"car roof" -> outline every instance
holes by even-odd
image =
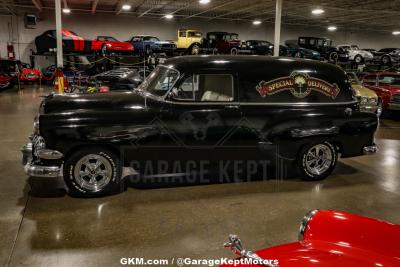
[[[203,55],[199,56],[181,56],[172,58],[165,61],[163,65],[172,67],[181,72],[192,72],[203,69],[231,69],[240,72],[248,72],[255,69],[262,69],[271,68],[276,69],[281,68],[283,73],[285,69],[302,69],[319,70],[323,69],[327,72],[337,73],[339,72],[344,73],[343,70],[335,65],[318,61],[306,59],[297,59],[285,57],[277,57],[238,55],[233,56],[229,55]]]

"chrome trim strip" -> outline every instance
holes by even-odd
[[[299,107],[320,106],[335,106],[346,105],[355,104],[359,103],[357,101],[341,102],[329,103],[331,102],[311,103],[300,102],[294,103],[283,103],[285,102],[270,103],[256,102],[258,103],[232,102],[227,101],[221,102],[186,102],[188,101],[183,102],[175,101],[165,100],[165,102],[170,104],[185,105],[200,105],[198,106],[207,105],[230,105],[251,106],[282,106]]]
[[[28,176],[33,177],[58,178],[56,177],[60,176],[61,168],[57,166],[46,166],[34,165],[30,163],[27,163],[24,167],[25,172]]]
[[[368,155],[375,154],[378,150],[378,149],[377,145],[373,144],[374,145],[364,147],[363,150],[364,155]]]
[[[304,234],[306,230],[308,223],[311,219],[319,210],[317,209],[315,210],[313,210],[307,213],[303,218],[300,225],[298,239],[299,241],[303,241],[304,239]]]
[[[38,153],[38,157],[42,159],[46,159],[51,160],[59,159],[63,158],[64,155],[60,152],[56,150],[46,149],[42,149],[37,152]]]

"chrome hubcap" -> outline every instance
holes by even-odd
[[[331,150],[327,145],[323,144],[319,144],[310,148],[307,153],[306,156],[305,164],[308,171],[314,175],[318,175],[322,174],[327,171],[330,167],[333,159],[332,151]]]
[[[88,190],[92,192],[97,192],[103,189],[110,182],[112,174],[112,167],[109,161],[104,157],[100,155],[94,154],[89,154],[79,160],[76,165],[74,171],[74,176],[75,180],[81,188]]]

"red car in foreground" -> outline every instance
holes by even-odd
[[[119,41],[113,37],[107,36],[97,36],[97,38],[92,41],[92,50],[95,51],[100,51],[104,55],[108,53],[108,52],[129,53],[133,53],[134,51],[134,47],[131,43],[127,42],[123,42]]]
[[[335,267],[373,267],[400,266],[400,226],[383,221],[342,212],[323,210],[314,210],[305,216],[301,224],[298,242],[286,244],[261,250],[254,253],[244,249],[238,236],[230,235],[229,240],[224,247],[229,247],[234,253],[242,257],[234,263],[222,266],[226,267],[241,266],[251,266],[308,267],[312,266]],[[253,263],[241,263],[240,261],[251,260]]]
[[[380,73],[374,73],[368,74],[364,76],[362,81],[362,85],[374,91],[379,96],[379,100],[382,105],[383,110],[400,110],[400,73],[382,72]]]

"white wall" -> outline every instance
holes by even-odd
[[[177,29],[182,28],[193,28],[198,29],[204,32],[211,31],[224,31],[237,32],[241,39],[264,39],[273,41],[273,24],[263,24],[259,26],[255,26],[250,23],[244,22],[229,22],[220,20],[192,19],[176,19],[169,21],[162,19],[136,18],[131,16],[108,14],[98,14],[94,15],[82,13],[78,14],[63,15],[63,27],[74,31],[86,38],[93,38],[99,35],[110,35],[122,40],[128,40],[132,35],[139,34],[146,34],[158,36],[161,39],[172,40],[176,39]],[[292,26],[282,25],[282,44],[285,40],[292,39],[297,39],[299,35],[308,36],[324,36],[332,38],[335,44],[348,43],[354,43],[366,48],[400,47],[400,37],[391,35],[390,33],[372,32],[347,32],[340,28],[337,32],[331,33],[324,29],[319,27],[297,26]],[[18,57],[27,62],[29,61],[30,49],[35,49],[33,42],[35,37],[46,30],[55,28],[54,16],[52,12],[50,13],[41,13],[41,19],[38,23],[36,29],[25,29],[22,16],[17,17],[5,16],[0,16],[0,57],[7,57],[6,44],[10,39],[10,35],[9,24],[13,27],[12,40]]]

